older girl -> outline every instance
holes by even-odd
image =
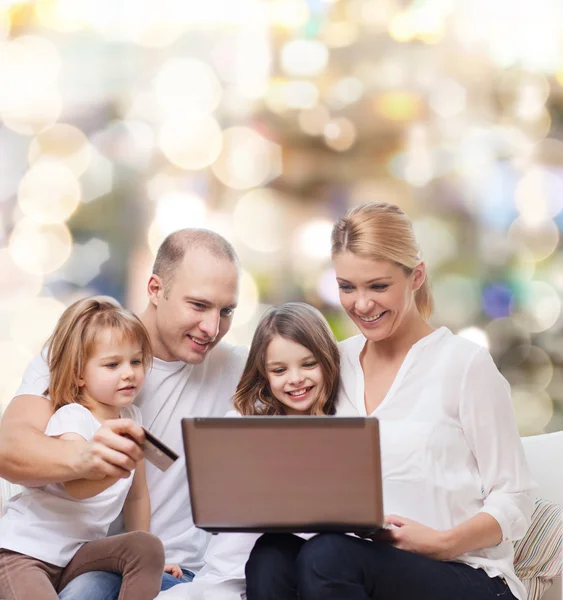
[[[339,385],[339,354],[335,339],[326,320],[318,310],[305,303],[288,303],[270,309],[263,315],[254,334],[245,368],[234,397],[235,412],[230,412],[228,416],[334,415]],[[254,534],[223,533],[212,537],[205,556],[206,562],[192,583],[176,587],[160,595],[164,599],[189,599],[211,598],[215,600],[231,600],[239,597],[245,591],[244,567],[254,543],[261,536]]]

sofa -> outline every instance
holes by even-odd
[[[561,431],[522,439],[525,453],[533,475],[538,485],[537,497],[563,506],[563,431]],[[562,600],[563,598],[560,574],[542,596],[542,600]],[[21,488],[4,480],[0,479],[0,514],[1,512],[1,500],[6,499],[19,492]],[[560,541],[563,522],[558,522],[557,527],[557,540],[559,551],[559,561],[561,560],[560,551]]]

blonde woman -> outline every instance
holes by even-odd
[[[164,549],[159,539],[150,534],[150,502],[145,478],[144,461],[140,460],[130,478],[106,477],[99,480],[82,479],[32,488],[11,499],[0,522],[0,598],[7,600],[25,600],[36,598],[57,600],[59,591],[80,574],[96,570],[120,573],[123,578],[118,600],[152,600],[159,593],[164,565]],[[146,329],[137,317],[122,308],[113,299],[99,296],[77,301],[63,313],[47,346],[50,381],[47,393],[56,411],[47,424],[46,435],[69,441],[89,441],[107,419],[129,418],[140,425],[140,410],[131,404],[140,390],[152,359],[152,350]],[[106,538],[108,528],[123,508],[126,534]],[[176,565],[168,565],[167,571],[180,570]]]
[[[343,308],[362,333],[341,343],[341,387],[336,415],[376,416],[380,422],[386,528],[368,539],[336,534],[321,534],[307,541],[294,537],[283,542],[264,537],[258,541],[246,566],[248,600],[369,600],[513,600],[526,600],[526,591],[514,573],[512,542],[526,534],[534,504],[534,484],[528,471],[515,421],[509,387],[486,350],[444,328],[435,329],[427,322],[432,310],[432,299],[426,271],[409,219],[398,206],[372,202],[349,211],[332,229],[332,255]]]

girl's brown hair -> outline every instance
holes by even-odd
[[[130,340],[134,340],[141,345],[142,361],[145,370],[150,367],[152,360],[152,350],[148,333],[139,318],[121,307],[117,301],[110,297],[102,296],[94,296],[77,301],[67,308],[60,318],[52,335],[46,343],[47,357],[50,374],[49,386],[45,392],[50,396],[55,410],[67,404],[82,401],[82,388],[78,385],[86,363],[93,353],[98,333],[105,329],[110,329]]]
[[[359,256],[378,260],[388,260],[403,268],[407,276],[411,275],[415,267],[421,263],[421,254],[413,230],[411,221],[397,205],[372,202],[361,205],[350,210],[334,225],[332,233],[332,256],[347,251]],[[428,276],[422,285],[415,293],[415,300],[418,311],[425,320],[432,316],[433,302]]]
[[[266,365],[266,357],[267,347],[274,337],[278,335],[301,345],[308,349],[319,363],[323,377],[323,389],[318,400],[310,410],[313,415],[334,415],[339,384],[339,353],[334,336],[326,320],[318,310],[306,303],[287,303],[268,310],[261,319],[254,334],[245,368],[234,397],[234,406],[241,415],[286,415],[284,405],[274,397],[269,386]]]

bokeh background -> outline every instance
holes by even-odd
[[[145,283],[158,245],[165,235],[184,226],[212,227],[234,243],[244,266],[242,297],[229,338],[247,344],[265,307],[290,300],[306,300],[323,310],[339,339],[356,333],[340,309],[329,257],[330,224],[351,206],[370,200],[397,202],[413,220],[431,276],[436,305],[433,321],[488,347],[511,386],[522,435],[563,429],[563,252],[560,241],[563,210],[563,3],[559,0],[43,0],[23,2],[0,0],[0,413],[12,397],[27,363],[40,349],[65,306],[80,297],[95,293],[111,294],[135,311],[145,307]]]

